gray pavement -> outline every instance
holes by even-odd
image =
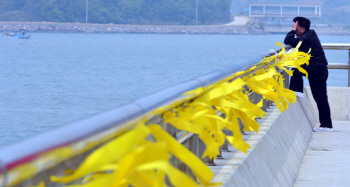
[[[321,187],[325,186],[330,187],[350,187],[350,121],[333,121],[334,132],[314,132],[308,148],[302,162],[301,169],[294,185],[294,187]]]

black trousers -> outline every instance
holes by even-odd
[[[319,120],[321,124],[321,127],[325,127],[332,128],[331,114],[328,100],[327,91],[327,83],[326,83],[328,76],[328,69],[326,65],[322,66],[310,65],[304,65],[300,66],[305,69],[308,73],[308,78],[312,94],[315,101],[317,105],[319,113]],[[298,69],[294,68],[291,70],[294,70],[293,75],[291,78],[289,89],[295,91],[299,92],[303,92],[303,81],[302,76],[305,76],[305,74],[301,73]]]

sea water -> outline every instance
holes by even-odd
[[[235,64],[263,54],[267,54],[270,49],[277,49],[275,42],[283,43],[284,35],[181,35],[149,34],[94,34],[72,33],[31,33],[32,37],[27,40],[0,37],[0,145],[4,145],[48,130],[119,106],[157,91],[229,65]],[[328,86],[347,86],[347,70],[330,70]],[[348,51],[326,50],[326,56],[330,63],[348,63]],[[319,36],[322,43],[350,43],[350,36],[326,36]],[[309,85],[306,80],[305,85]]]

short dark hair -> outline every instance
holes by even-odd
[[[308,19],[304,17],[295,17],[293,20],[293,22],[297,22],[298,21],[299,26],[304,27],[305,27],[305,29],[306,31],[310,29],[311,21]]]

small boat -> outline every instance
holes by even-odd
[[[24,32],[22,33],[3,33],[3,35],[5,35],[11,38],[26,39],[30,39],[31,35],[24,35],[27,33]]]

